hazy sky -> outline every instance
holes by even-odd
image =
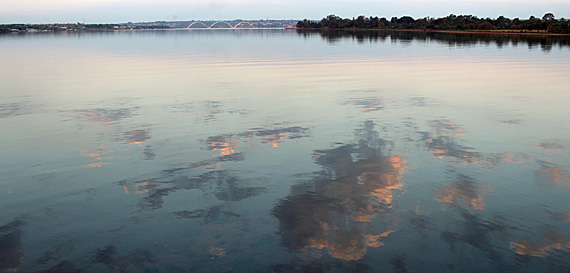
[[[320,19],[329,14],[335,14],[341,17],[355,17],[359,15],[385,17],[409,15],[415,18],[429,17],[442,17],[451,14],[469,14],[478,16],[495,18],[501,15],[511,18],[527,18],[533,15],[540,18],[547,12],[552,12],[558,18],[570,18],[570,0],[407,0],[0,0],[0,23],[84,22],[89,23],[111,23],[165,20],[241,19]]]

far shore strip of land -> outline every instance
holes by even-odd
[[[386,31],[409,32],[415,32],[438,33],[465,34],[482,34],[505,35],[521,35],[544,36],[570,36],[570,34],[555,33],[532,31],[510,30],[480,31],[482,30],[436,30],[414,29],[390,29],[368,28],[299,28],[294,27],[285,29],[289,29],[303,30],[322,31],[332,30],[339,31]]]
[[[489,18],[481,18],[471,15],[457,15],[451,14],[448,16],[440,18],[434,18],[428,17],[416,19],[409,16],[395,17],[390,18],[368,17],[361,15],[355,18],[344,18],[331,14],[320,20],[311,20],[305,19],[296,23],[295,28],[308,29],[375,29],[411,31],[425,31],[453,33],[488,33],[493,34],[497,33],[506,34],[555,35],[566,34],[570,34],[570,20],[563,18],[557,19],[553,13],[547,13],[541,18],[537,18],[533,16],[527,19],[516,18],[512,19],[501,16],[495,19]]]

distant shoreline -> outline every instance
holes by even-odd
[[[540,35],[563,34],[570,34],[570,21],[563,18],[557,20],[553,13],[546,13],[541,19],[533,16],[527,19],[516,18],[512,19],[501,16],[495,19],[487,18],[481,18],[471,15],[457,15],[451,14],[445,17],[437,18],[426,17],[417,19],[407,16],[387,18],[367,17],[361,15],[356,18],[342,18],[333,14],[327,16],[318,21],[305,19],[295,24],[295,28],[311,29],[315,28],[330,29],[378,29],[393,30],[428,31],[447,33],[478,33],[493,34],[497,33],[506,34],[521,34]]]
[[[463,34],[482,34],[505,35],[518,35],[541,36],[570,36],[570,34],[553,33],[543,32],[529,32],[514,30],[485,31],[475,30],[471,31],[447,30],[434,30],[412,29],[389,29],[367,28],[297,28],[294,27],[290,28],[285,29],[306,30],[331,30],[348,31],[352,30],[363,31],[387,31],[410,32],[415,32],[438,33]]]
[[[215,21],[164,21],[131,23],[133,22],[122,23],[94,24],[76,23],[48,23],[30,24],[26,23],[0,24],[0,33],[18,33],[41,32],[57,32],[74,31],[81,32],[86,31],[99,32],[125,30],[138,30],[173,29],[188,28],[194,25],[199,26],[196,28],[249,28],[282,28],[295,26],[296,20],[247,20],[235,19],[237,20]]]

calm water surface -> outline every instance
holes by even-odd
[[[0,272],[534,272],[568,272],[570,268],[570,51],[568,38],[367,32],[297,32],[293,30],[191,30],[19,35],[0,35]]]

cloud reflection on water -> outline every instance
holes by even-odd
[[[217,170],[222,168],[222,162],[236,162],[245,160],[245,156],[243,152],[237,151],[240,143],[251,145],[259,144],[270,144],[274,148],[279,147],[279,143],[285,142],[287,140],[302,138],[310,135],[309,129],[295,126],[275,129],[255,129],[246,132],[234,134],[225,134],[208,137],[208,139],[201,141],[207,150],[219,153],[211,158],[187,164],[183,166],[164,170],[162,171],[170,174],[186,170],[201,168],[204,170]]]
[[[119,255],[115,246],[111,245],[102,249],[97,249],[97,250],[94,256],[93,254],[92,261],[94,264],[99,263],[106,265],[109,269],[115,272],[127,272],[136,268],[145,268],[149,264],[155,263],[156,259],[152,253],[148,250],[144,249],[136,249],[124,255]]]
[[[313,272],[317,273],[326,272],[372,272],[372,267],[367,263],[361,260],[356,260],[347,262],[343,262],[339,260],[326,261],[318,260],[312,260],[308,261],[300,258],[297,258],[285,264],[277,264],[270,266],[271,270],[278,273],[305,272]]]
[[[551,163],[544,161],[538,161],[541,168],[540,170],[536,170],[535,172],[538,178],[541,179],[540,183],[547,181],[553,182],[554,184],[561,185],[566,185],[566,186],[570,185],[570,171],[559,167]]]
[[[454,221],[457,225],[454,224],[447,226],[447,230],[441,233],[442,238],[448,245],[451,251],[458,251],[463,248],[461,243],[466,243],[479,250],[481,254],[485,255],[492,261],[493,261],[498,272],[507,272],[513,270],[510,265],[503,262],[504,257],[501,252],[499,246],[503,243],[495,238],[504,236],[514,228],[504,223],[504,219],[500,216],[496,216],[489,220],[476,213],[458,208],[461,218]],[[456,266],[461,266],[461,259],[454,261],[460,263]]]
[[[458,144],[455,139],[455,137],[464,135],[464,130],[454,123],[447,119],[431,120],[429,124],[432,129],[432,132],[419,132],[426,146],[433,156],[439,158],[444,158],[448,157],[452,159],[452,162],[463,163],[479,163],[485,160],[484,156],[481,154],[476,152],[470,151],[472,148]]]
[[[129,131],[124,133],[124,141],[128,144],[134,144],[138,145],[141,150],[143,150],[143,160],[151,160],[155,158],[154,148],[150,145],[143,145],[143,143],[151,139],[150,132],[149,130],[137,129],[139,130],[135,130]]]
[[[140,144],[150,139],[151,138],[148,130],[133,130],[124,133],[124,138],[126,143],[131,144]]]
[[[392,206],[394,190],[403,189],[402,176],[407,164],[406,157],[386,155],[385,144],[375,131],[373,122],[366,122],[357,144],[349,144],[331,149],[314,151],[314,161],[323,167],[323,171],[318,174],[316,178],[294,189],[292,195],[281,200],[273,209],[273,214],[279,221],[279,231],[283,245],[293,252],[309,253],[315,250],[327,249],[332,257],[348,261],[361,259],[366,255],[368,247],[379,247],[383,245],[382,239],[390,235],[394,230],[378,230],[373,227],[372,220],[382,213],[390,210]]]
[[[133,109],[129,108],[108,109],[102,108],[95,108],[93,109],[88,109],[74,110],[73,112],[79,114],[76,118],[83,119],[90,122],[102,123],[104,125],[114,125],[118,123],[122,119],[134,116]]]
[[[255,143],[270,144],[274,147],[278,147],[280,143],[285,141],[288,139],[296,139],[309,136],[309,130],[310,129],[296,126],[289,127],[274,129],[266,129],[260,128],[237,134],[228,134],[209,137],[206,141],[208,150],[219,150],[221,155],[227,155],[234,153],[234,149],[238,146],[238,140],[242,140],[244,142]]]
[[[239,217],[240,215],[236,213],[222,209],[222,206],[215,206],[207,209],[201,209],[190,211],[187,210],[174,212],[174,214],[178,216],[178,218],[191,219],[195,219],[199,218],[204,220],[204,224],[209,224],[213,222],[217,221],[221,218],[235,217]]]
[[[384,109],[384,105],[381,98],[375,97],[364,97],[366,98],[352,99],[348,100],[343,104],[348,105],[352,105],[362,109],[362,112],[367,113],[378,111]]]
[[[560,153],[568,150],[568,147],[556,142],[544,142],[537,145],[533,145],[533,149],[544,150],[550,152],[555,152]]]
[[[138,207],[144,210],[153,210],[162,208],[164,202],[163,198],[176,191],[197,189],[202,191],[206,194],[210,194],[222,201],[238,201],[258,195],[266,189],[262,187],[254,187],[246,186],[248,181],[239,178],[233,175],[229,171],[223,170],[218,171],[212,171],[196,176],[188,176],[180,175],[172,177],[167,176],[160,178],[141,180],[137,181],[125,180],[116,183],[124,187],[126,193],[134,192],[145,195],[139,203]]]
[[[38,118],[39,127],[16,123],[25,117],[1,120],[20,132],[5,145],[27,145],[16,137],[35,132],[41,140],[66,143],[42,153],[31,151],[16,154],[14,165],[30,162],[32,175],[28,176],[25,169],[3,170],[15,192],[0,199],[6,204],[20,198],[36,201],[32,206],[7,206],[8,214],[29,210],[35,223],[26,225],[25,232],[40,223],[43,232],[27,233],[13,245],[24,247],[28,255],[20,270],[49,268],[49,272],[82,271],[270,271],[265,265],[278,272],[346,272],[381,271],[440,272],[470,269],[510,272],[525,268],[515,262],[516,251],[530,257],[547,254],[539,263],[558,263],[568,256],[554,256],[569,249],[552,245],[553,240],[537,238],[531,233],[537,223],[561,228],[557,233],[567,236],[568,212],[562,208],[565,187],[539,187],[534,183],[540,179],[550,185],[567,185],[569,181],[565,137],[560,142],[541,139],[541,129],[564,130],[563,121],[550,119],[562,108],[543,107],[536,98],[548,98],[567,85],[562,75],[568,65],[561,54],[543,59],[524,50],[493,53],[486,48],[477,48],[472,55],[458,49],[450,52],[429,37],[423,40],[402,34],[376,38],[395,41],[394,45],[345,47],[353,37],[341,46],[323,48],[320,41],[306,41],[301,58],[293,58],[288,42],[275,56],[256,53],[258,41],[247,39],[225,43],[228,54],[205,54],[222,39],[201,44],[192,37],[192,49],[185,43],[134,39],[114,40],[122,49],[97,52],[101,58],[71,53],[64,43],[52,44],[55,49],[38,55],[12,54],[30,64],[42,59],[42,54],[74,64],[62,71],[73,81],[93,88],[50,84],[50,74],[36,76],[36,82],[46,83],[39,101],[49,99],[54,115],[65,113],[86,129],[78,133],[68,122],[55,125]],[[14,117],[28,113],[30,104],[5,104],[0,105],[0,117]],[[160,266],[137,262],[150,257],[136,250],[143,245],[160,258]],[[80,146],[83,163],[97,168],[113,162],[112,168],[89,169],[64,167],[76,164]],[[537,208],[538,214],[549,208],[553,214],[525,220],[527,206]],[[355,125],[371,118],[357,132],[356,141],[341,143]],[[52,238],[71,235],[72,246],[60,248]],[[88,196],[66,194],[83,186],[97,192]],[[153,162],[125,156],[125,149],[140,153]],[[530,102],[501,100],[518,92]],[[181,45],[157,53],[156,44]],[[481,43],[451,40],[450,47]],[[146,44],[133,56],[129,45]],[[117,102],[112,96],[129,96],[127,103]],[[542,120],[551,125],[537,126],[532,121]],[[298,255],[287,264],[281,264],[291,258],[287,250]],[[0,232],[0,243],[12,237]],[[65,86],[63,93],[46,92]],[[564,246],[567,238],[553,236]],[[0,244],[0,250],[11,249],[10,244]],[[300,176],[304,183],[290,187]],[[398,42],[408,42],[407,48],[399,48]],[[161,143],[155,155],[152,144]],[[366,42],[367,37],[355,38],[356,42]],[[235,53],[248,48],[246,56]],[[510,224],[520,229],[511,233]],[[123,190],[128,196],[116,198]],[[272,217],[267,213],[273,204]]]
[[[556,232],[551,230],[546,230],[542,232],[542,241],[539,243],[533,243],[537,240],[523,240],[516,242],[510,242],[510,249],[516,253],[520,255],[539,257],[545,257],[553,254],[557,251],[568,251],[570,248],[570,237]]]
[[[473,178],[464,175],[460,175],[457,180],[452,181],[450,186],[442,187],[435,191],[435,199],[440,202],[457,205],[463,205],[476,210],[482,210],[486,207],[482,197],[489,194],[491,190],[491,185],[476,183]]]
[[[178,112],[189,113],[194,114],[200,116],[200,119],[206,124],[216,121],[224,114],[234,115],[238,115],[242,117],[246,117],[251,115],[252,111],[248,109],[240,108],[233,108],[225,102],[219,101],[214,101],[206,100],[208,101],[176,103],[178,104],[169,105],[168,109],[173,112]]]
[[[33,112],[33,108],[34,109],[40,108],[38,106],[34,106],[29,103],[24,101],[24,102],[5,103],[1,103],[0,106],[0,118],[8,118],[23,115],[28,114]]]
[[[235,176],[231,170],[221,168],[221,162],[237,162],[245,160],[244,153],[235,151],[238,147],[238,140],[242,140],[251,144],[258,143],[271,143],[273,147],[288,139],[295,139],[309,136],[309,129],[295,126],[275,129],[256,129],[242,133],[221,135],[209,137],[203,142],[207,150],[218,152],[214,157],[181,166],[162,170],[162,176],[143,180],[124,180],[116,183],[123,186],[125,194],[133,193],[145,195],[137,207],[146,210],[152,210],[161,208],[164,202],[164,197],[176,191],[198,189],[207,194],[211,194],[217,199],[223,201],[238,201],[255,196],[265,191],[265,187],[247,186],[248,181]],[[149,131],[145,130],[135,130],[125,133],[125,142],[130,143],[139,143],[150,139]],[[201,215],[202,210],[192,210],[194,211],[179,212],[183,215]],[[206,170],[201,175],[191,171],[199,169]]]
[[[82,166],[89,168],[95,168],[102,167],[103,165],[112,164],[109,161],[114,159],[116,157],[110,156],[104,156],[110,154],[111,154],[119,150],[125,150],[123,149],[109,149],[105,144],[101,144],[96,148],[82,148],[80,154],[80,155],[84,157],[90,158],[95,162]]]

